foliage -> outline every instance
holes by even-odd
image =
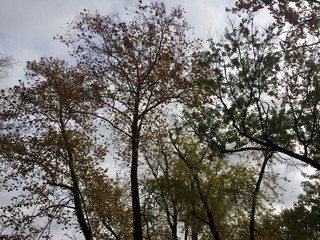
[[[146,222],[144,226],[150,226],[154,228],[146,228],[148,239],[162,239],[159,231],[163,230],[168,239],[179,239],[183,236],[188,237],[196,236],[202,239],[243,239],[249,237],[249,218],[251,207],[251,202],[255,186],[256,169],[244,163],[230,163],[226,160],[217,157],[209,147],[201,143],[184,127],[172,130],[171,137],[156,141],[154,145],[149,142],[148,149],[144,152],[150,174],[146,174],[144,189],[146,200],[144,204],[144,209],[148,209],[147,214],[144,218]],[[262,220],[267,217],[265,213],[265,202],[269,201],[267,192],[273,189],[270,179],[266,178],[264,187],[259,192],[257,196],[256,208],[258,209],[256,229],[262,232],[258,234],[266,239],[272,235],[261,230],[266,226]],[[156,219],[157,225],[150,224]]]
[[[249,150],[258,150],[282,153],[299,160],[320,170],[319,156],[317,154],[319,150],[319,113],[320,105],[318,92],[319,86],[319,72],[318,49],[313,46],[307,46],[299,48],[294,51],[287,51],[281,47],[281,32],[271,27],[264,30],[253,26],[243,27],[242,22],[238,28],[232,25],[230,29],[226,29],[224,37],[218,42],[211,41],[210,51],[198,53],[198,62],[203,68],[199,75],[199,84],[207,96],[200,107],[196,105],[197,109],[191,114],[191,119],[195,117],[197,123],[195,127],[202,137],[223,152],[231,152]]]
[[[319,239],[320,235],[320,221],[319,223],[320,215],[320,191],[319,172],[318,172],[310,177],[310,181],[304,181],[302,185],[305,193],[298,196],[298,201],[294,204],[293,208],[287,208],[283,210],[280,214],[280,223],[281,229],[283,233],[286,237],[286,239],[308,239],[312,240],[315,239]]]
[[[148,5],[138,5],[130,21],[124,21],[117,16],[102,16],[97,12],[93,14],[85,10],[69,25],[69,32],[59,39],[67,45],[74,47],[72,54],[78,61],[78,67],[85,75],[91,86],[86,90],[91,92],[92,99],[101,107],[100,111],[91,113],[106,121],[118,133],[117,138],[123,142],[117,146],[124,146],[125,150],[119,152],[123,160],[128,160],[131,170],[131,181],[134,233],[135,239],[142,239],[142,234],[138,180],[139,151],[141,143],[147,141],[152,134],[153,129],[164,123],[162,111],[163,107],[189,93],[193,86],[192,77],[189,70],[191,54],[197,43],[187,38],[187,33],[190,28],[183,15],[183,11],[179,6],[168,13],[163,3],[152,2]]]
[[[10,89],[8,93],[3,90],[2,97],[5,107],[1,113],[2,119],[7,127],[3,133],[1,173],[5,190],[9,192],[17,190],[18,196],[14,196],[10,205],[2,208],[1,221],[7,232],[17,233],[32,239],[40,237],[51,239],[51,225],[56,223],[62,225],[64,230],[74,226],[77,231],[81,231],[87,240],[94,236],[99,237],[102,233],[102,238],[120,236],[125,236],[129,234],[130,221],[126,221],[126,208],[121,202],[121,190],[117,183],[106,176],[106,171],[99,166],[106,154],[106,149],[97,142],[98,140],[93,133],[95,128],[90,118],[81,116],[76,112],[91,108],[79,90],[84,87],[83,77],[75,68],[69,67],[64,61],[45,58],[38,62],[28,62],[27,67],[27,76],[31,83],[27,85],[22,83]],[[101,208],[105,203],[112,202],[117,212],[118,217],[114,218],[114,213]],[[109,228],[99,229],[105,224]],[[90,204],[94,204],[94,209]],[[109,230],[113,229],[114,233]],[[95,215],[94,219],[91,215]]]
[[[271,172],[274,153],[284,154],[320,170],[320,152],[319,41],[319,2],[315,0],[288,0],[262,1],[239,0],[231,11],[242,17],[239,26],[232,24],[219,41],[209,40],[209,50],[199,50],[201,43],[198,39],[189,39],[188,33],[191,28],[184,17],[183,8],[177,7],[168,12],[163,3],[153,2],[144,6],[140,0],[135,10],[127,13],[129,20],[125,21],[117,15],[105,16],[84,10],[70,23],[68,32],[58,39],[72,49],[71,54],[77,61],[75,68],[58,59],[47,58],[27,63],[27,82],[1,92],[0,133],[0,171],[1,191],[14,195],[10,205],[0,207],[1,232],[32,239],[41,238],[52,239],[52,225],[60,225],[64,230],[75,229],[71,234],[66,231],[66,236],[76,239],[81,234],[87,239],[168,239],[252,239],[319,238],[319,185],[317,181],[304,183],[305,194],[300,196],[293,208],[283,210],[280,216],[272,216],[272,205],[277,197],[275,189],[278,174]],[[99,134],[97,125],[105,123],[114,130],[118,157],[130,167],[131,195],[117,178],[109,178],[106,169],[101,166],[105,164],[109,138]],[[169,112],[183,104],[188,126],[176,125],[167,133]],[[266,9],[274,20],[268,28],[254,27],[254,17],[261,9]],[[249,161],[239,162],[231,156],[227,161],[225,153],[245,152]],[[12,65],[12,59],[0,56],[0,75]],[[128,207],[127,195],[130,195],[132,208]],[[256,154],[248,154],[247,150],[254,150]],[[142,198],[138,187],[142,186]]]
[[[312,40],[320,41],[319,40],[320,1],[316,0],[260,0],[256,1],[252,0],[238,0],[232,9],[227,9],[227,11],[231,11],[236,14],[242,17],[242,22],[245,23],[251,19],[262,10],[266,9],[273,19],[273,26],[279,28],[284,28],[288,30],[288,34],[285,41],[288,43],[287,47],[292,46],[298,46],[301,44],[300,40],[308,38],[308,34],[316,38]]]

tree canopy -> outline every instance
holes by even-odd
[[[0,91],[0,191],[11,200],[0,205],[0,237],[28,239],[53,239],[57,226],[69,239],[151,239],[193,239],[315,239],[319,237],[319,177],[317,172],[301,184],[305,192],[300,195],[292,208],[285,208],[275,214],[275,205],[280,203],[283,189],[279,183],[288,177],[276,171],[279,164],[309,166],[320,171],[320,119],[319,2],[315,0],[288,0],[262,1],[240,0],[228,12],[240,17],[238,21],[231,22],[219,39],[208,38],[209,45],[205,48],[200,39],[195,38],[180,6],[167,10],[164,3],[152,2],[146,5],[139,1],[134,11],[127,10],[127,18],[116,15],[103,15],[97,11],[93,13],[85,9],[71,21],[65,34],[56,38],[69,47],[74,66],[64,60],[48,57],[26,62],[26,78],[17,85]],[[255,24],[255,16],[264,11],[271,17],[271,23],[264,27]],[[0,75],[13,65],[12,58],[0,57]],[[108,168],[115,157],[122,171],[112,175]]]
[[[271,26],[264,29],[248,24],[240,23],[239,27],[232,25],[231,29],[227,29],[223,38],[217,42],[211,40],[210,50],[198,54],[198,62],[202,67],[199,77],[199,84],[207,93],[207,100],[203,99],[198,111],[192,113],[198,121],[196,125],[200,135],[224,152],[231,152],[251,150],[258,150],[282,153],[320,170],[319,147],[319,96],[318,92],[319,86],[319,52],[317,44],[311,46],[305,45],[293,50],[285,48],[281,39],[282,31]]]

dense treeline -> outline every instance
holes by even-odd
[[[44,57],[37,61],[28,61],[26,68],[26,80],[11,88],[1,90],[0,151],[1,156],[0,171],[1,193],[11,197],[10,202],[0,208],[0,234],[24,239],[53,238],[58,225],[66,238],[77,239],[159,239],[318,239],[320,235],[319,171],[320,167],[320,60],[319,43],[320,5],[318,1],[299,0],[255,1],[236,1],[235,7],[226,11],[239,16],[239,21],[231,22],[220,40],[208,39],[209,47],[204,48],[202,40],[190,37],[191,26],[187,23],[181,6],[168,11],[163,3],[138,4],[132,18],[127,21],[116,16],[106,16],[84,10],[69,24],[67,34],[55,37],[71,49],[71,56],[77,60],[73,67],[65,61],[51,57]],[[310,166],[318,171],[302,184],[305,193],[300,195],[292,208],[285,208],[279,213],[275,213],[275,204],[280,202],[282,190],[278,183],[288,178],[275,170],[279,164]],[[128,176],[110,176],[107,168],[110,158],[116,158]],[[261,11],[267,12],[275,20],[265,27],[254,25],[255,16]],[[1,57],[0,62],[0,74],[5,73],[13,63],[12,57]]]

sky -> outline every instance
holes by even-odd
[[[51,56],[56,58],[65,59],[69,59],[68,49],[61,43],[57,40],[52,39],[57,35],[63,35],[66,31],[67,27],[67,23],[71,21],[84,9],[92,11],[98,10],[102,14],[111,14],[120,13],[120,16],[124,16],[125,8],[132,10],[139,0],[0,0],[0,53],[13,57],[15,62],[14,68],[9,72],[8,76],[0,81],[0,88],[11,86],[17,83],[19,79],[24,80],[24,69],[27,61],[34,60],[38,60],[42,57],[47,57]],[[234,0],[169,0],[165,2],[167,7],[170,8],[177,5],[181,5],[186,11],[185,15],[188,21],[194,28],[194,34],[198,37],[206,39],[210,35],[214,33],[222,34],[224,29],[227,25],[227,16],[225,9],[227,4],[232,5]],[[300,185],[302,178],[298,170],[291,171],[289,177],[291,183],[284,183],[283,187],[287,189],[284,199],[289,206],[301,190]],[[280,171],[287,172],[286,166]]]
[[[24,79],[24,69],[27,61],[32,60],[38,60],[42,57],[47,57],[51,56],[63,59],[68,59],[68,50],[62,43],[52,38],[57,35],[63,35],[66,31],[67,27],[67,23],[71,21],[84,9],[92,11],[98,10],[101,14],[111,14],[118,13],[124,15],[125,8],[132,10],[139,0],[56,0],[52,1],[48,0],[0,0],[0,52],[13,57],[16,63],[13,70],[9,72],[8,77],[0,82],[0,87],[6,87],[17,83],[19,79]],[[225,4],[234,0],[223,1],[219,0],[199,0],[195,1],[187,0],[171,0],[165,2],[168,8],[175,6],[180,5],[185,9],[187,18],[189,22],[194,28],[194,32],[198,37],[206,38],[209,33],[217,30],[222,32],[226,24]]]

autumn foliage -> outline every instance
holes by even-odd
[[[182,7],[176,7],[168,11],[163,3],[153,2],[147,5],[140,3],[123,18],[118,15],[102,15],[98,11],[93,13],[85,9],[70,22],[64,35],[55,37],[69,48],[74,65],[52,57],[27,62],[25,79],[15,86],[0,91],[0,192],[9,200],[0,203],[0,236],[25,239],[52,239],[62,232],[63,238],[159,240],[198,239],[298,239],[305,236],[319,236],[319,230],[313,221],[318,217],[319,202],[316,194],[319,173],[312,175],[310,182],[304,181],[305,194],[299,197],[293,208],[274,213],[274,207],[281,202],[282,187],[278,184],[287,180],[287,175],[278,171],[278,165],[320,168],[319,25],[319,2],[315,0],[288,0],[262,1],[240,0],[228,12],[240,17],[239,22],[233,21],[218,40],[211,38],[206,48],[202,46],[202,41],[192,36],[191,27],[186,21]],[[265,27],[255,25],[255,17],[262,12],[270,17],[271,23]],[[300,218],[306,221],[302,237],[296,230]],[[108,168],[115,160],[121,170],[113,175]],[[10,65],[0,65],[0,74]]]

